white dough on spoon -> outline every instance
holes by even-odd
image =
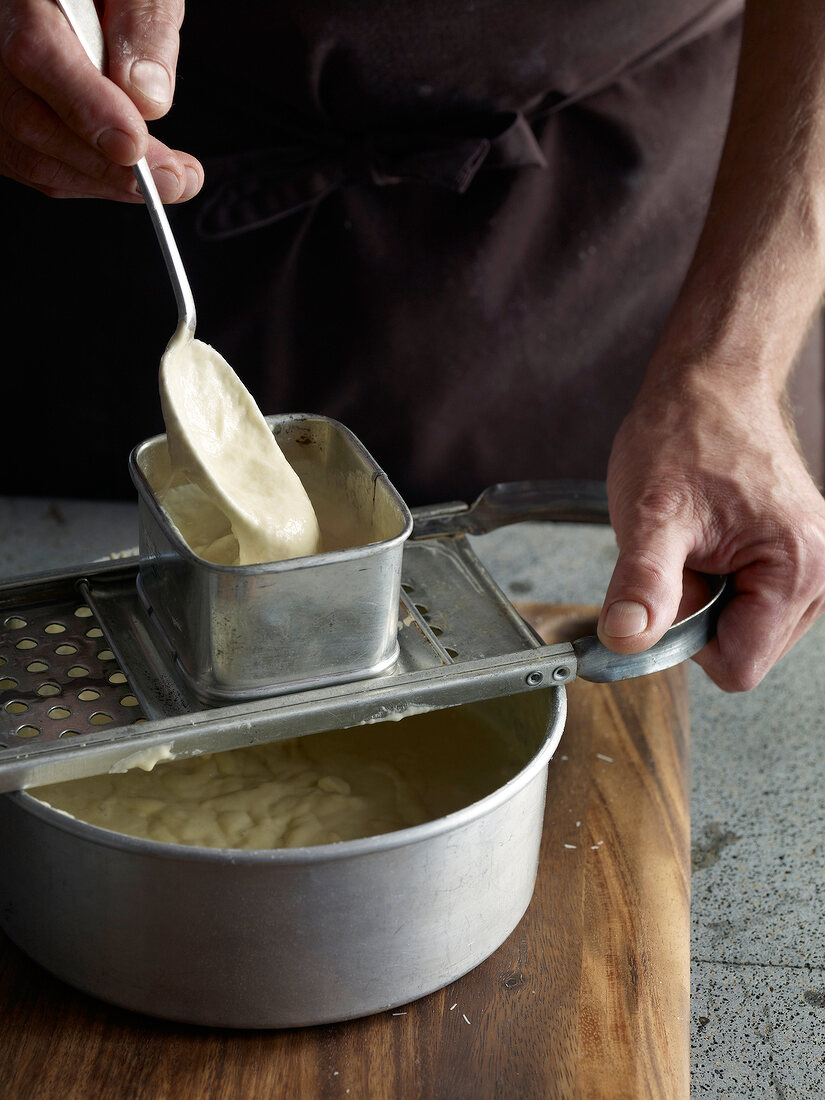
[[[173,473],[168,489],[171,505],[176,491],[186,479],[198,487],[225,518],[238,547],[237,564],[244,565],[281,560],[313,554],[319,549],[320,533],[315,511],[298,477],[283,455],[260,410],[242,382],[221,355],[182,327],[173,335],[160,364],[160,394]],[[198,533],[197,526],[181,532],[195,551],[215,539],[214,518],[210,532]]]

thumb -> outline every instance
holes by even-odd
[[[688,533],[677,523],[659,520],[655,523],[635,523],[630,537],[620,541],[620,553],[605,598],[598,625],[598,637],[609,648],[620,653],[633,653],[645,650],[657,642],[676,619],[682,595],[683,571],[689,548]]]
[[[168,111],[172,103],[179,46],[179,32],[184,12],[184,0],[110,0],[106,3],[103,21],[104,31],[108,48],[108,76],[125,91],[139,109],[144,119],[157,119]]]

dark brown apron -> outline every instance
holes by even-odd
[[[535,477],[603,477],[613,434],[629,406],[689,261],[705,211],[726,124],[739,40],[739,2],[471,0],[460,5],[424,0],[378,3],[239,0],[229,9],[219,0],[197,0],[185,17],[176,105],[154,132],[205,159],[208,180],[201,197],[171,212],[198,305],[199,335],[227,356],[266,412],[319,412],[339,418],[363,440],[411,504],[471,496],[493,481]],[[3,491],[98,496],[129,494],[124,464],[130,445],[161,429],[155,369],[174,324],[173,300],[144,210],[96,202],[55,203],[6,184],[3,205],[17,300],[6,324],[36,336],[14,361],[11,448],[27,457]],[[801,389],[813,423],[801,426],[809,449],[822,440],[819,363],[812,360]],[[48,325],[37,325],[46,295]]]

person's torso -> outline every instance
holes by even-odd
[[[186,103],[188,148],[202,147],[204,154],[265,144],[267,128],[324,128],[350,132],[405,126],[424,127],[436,116],[441,125],[494,111],[531,108],[571,97],[730,16],[743,0],[524,0],[393,0],[392,4],[365,0],[238,0],[229,7],[221,0],[197,0],[187,11],[183,26],[177,101]],[[199,130],[193,147],[193,126]],[[195,101],[201,108],[191,117]]]

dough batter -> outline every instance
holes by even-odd
[[[255,401],[227,362],[211,346],[193,338],[189,331],[181,327],[169,343],[160,366],[160,390],[173,476],[159,497],[191,548],[203,558],[222,564],[243,565],[283,560],[315,553],[319,549],[320,531],[313,507],[296,473],[285,459]]]
[[[514,776],[526,762],[515,741],[461,707],[393,721],[159,764],[153,770],[104,775],[31,789],[28,794],[83,821],[121,833],[163,842],[219,848],[260,849],[309,846],[382,834],[436,819],[482,798]]]

